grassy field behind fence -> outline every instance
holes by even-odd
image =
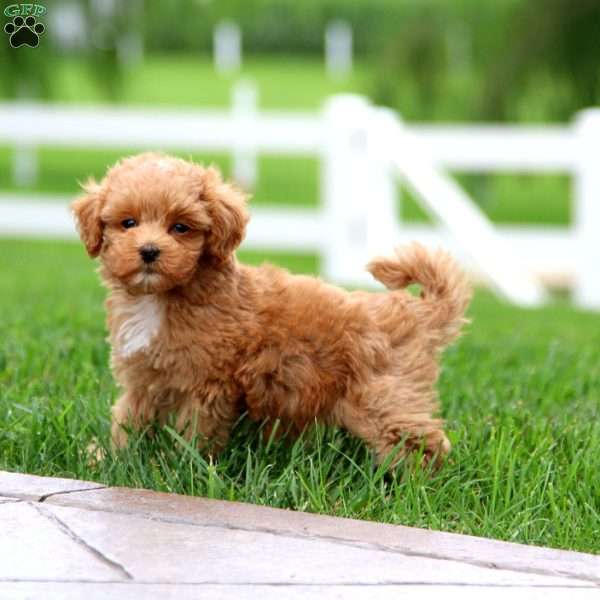
[[[148,56],[144,63],[127,74],[120,103],[135,106],[159,106],[165,108],[186,108],[227,107],[230,103],[232,86],[237,78],[217,75],[208,57],[185,55],[180,57]],[[368,93],[372,76],[370,64],[359,62],[350,78],[332,81],[326,75],[322,61],[288,56],[274,57],[247,57],[240,77],[254,80],[258,86],[260,109],[318,111],[328,96],[339,92]],[[569,178],[563,174],[526,175],[509,173],[501,175],[485,174],[458,174],[459,180],[494,222],[566,225],[571,220]],[[318,197],[318,162],[314,157],[263,156],[259,165],[259,183],[255,193],[255,202],[315,205]],[[101,175],[119,156],[137,151],[108,151],[43,148],[40,152],[40,178],[34,186],[20,190],[26,195],[30,192],[72,194],[76,192],[75,180],[91,174]],[[54,102],[84,104],[106,103],[84,63],[73,60],[60,60],[53,70]],[[474,83],[464,76],[456,76],[449,92],[439,100],[439,119],[469,121],[471,117],[465,98],[470,98],[469,87]],[[544,122],[544,104],[551,92],[542,86],[527,102],[523,113],[524,119]],[[12,152],[0,139],[0,191],[16,190],[11,174]],[[404,193],[401,211],[408,220],[424,220],[425,216],[408,194]],[[409,82],[405,83],[402,96],[405,115],[409,121],[416,101]],[[194,157],[200,160],[217,163],[230,173],[229,157],[225,155],[212,154]]]
[[[211,465],[168,429],[154,439],[138,438],[127,452],[90,467],[85,449],[94,438],[106,447],[109,437],[109,407],[117,392],[108,369],[102,302],[104,294],[90,261],[77,243],[1,240],[0,251],[0,469],[90,479],[113,485],[133,486],[411,525],[600,553],[600,427],[598,398],[600,387],[600,330],[597,315],[578,313],[560,302],[540,310],[519,310],[501,303],[479,290],[469,313],[473,321],[466,335],[445,354],[440,387],[443,411],[454,446],[450,461],[436,474],[401,466],[390,480],[374,469],[371,455],[362,443],[338,431],[313,430],[296,444],[265,444],[255,425],[239,423],[232,441],[218,462]],[[318,266],[315,256],[270,255],[277,262],[300,272],[314,272]],[[245,253],[241,259],[257,262],[261,256]]]

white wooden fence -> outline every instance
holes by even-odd
[[[251,91],[245,90],[230,111],[164,111],[134,108],[80,107],[44,105],[0,104],[0,144],[15,147],[15,175],[23,181],[35,176],[35,148],[45,146],[232,152],[235,172],[248,186],[256,176],[256,156],[261,153],[296,155],[317,154],[321,159],[321,206],[317,209],[255,208],[245,248],[320,252],[325,277],[337,282],[360,285],[371,282],[363,267],[374,254],[390,252],[393,247],[412,238],[449,248],[501,295],[521,305],[536,305],[546,298],[541,282],[567,282],[579,306],[600,309],[600,202],[600,109],[581,112],[574,124],[562,127],[468,126],[406,126],[390,111],[373,107],[358,96],[333,96],[321,114],[257,112]],[[574,222],[568,228],[495,227],[460,188],[445,170],[533,172],[561,171],[573,175]],[[33,198],[1,193],[0,235],[74,236],[72,220],[66,208],[67,198]],[[434,227],[400,223],[396,202],[398,177],[405,182],[438,224]]]

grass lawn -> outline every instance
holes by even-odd
[[[230,105],[233,82],[241,77],[255,82],[259,90],[259,103],[262,108],[273,109],[293,108],[303,110],[316,110],[320,108],[325,97],[338,92],[360,92],[368,86],[366,65],[359,62],[350,77],[334,81],[327,76],[323,62],[310,57],[294,56],[245,57],[242,71],[238,74],[223,75],[216,72],[211,58],[204,55],[149,55],[143,64],[126,72],[119,101],[128,104],[148,104],[164,106],[190,107],[207,106],[216,107]],[[54,97],[56,101],[74,103],[95,103],[107,101],[85,62],[70,58],[64,58],[55,64],[52,77]]]
[[[109,407],[117,392],[108,371],[102,303],[104,292],[81,246],[71,243],[0,240],[0,469],[90,479],[108,484],[140,487],[445,530],[600,553],[600,428],[598,395],[600,388],[600,330],[597,315],[579,313],[560,302],[541,310],[518,310],[496,301],[488,294],[479,290],[470,311],[473,322],[466,336],[446,353],[440,387],[443,411],[454,446],[450,461],[436,473],[400,467],[390,479],[374,468],[371,455],[362,443],[339,431],[312,430],[296,444],[264,443],[257,427],[244,421],[238,425],[230,445],[215,464],[209,464],[192,448],[167,429],[153,439],[138,437],[127,452],[88,467],[85,447],[94,439],[107,446],[109,438]],[[318,267],[315,257],[269,256],[296,271],[312,272]],[[262,260],[258,254],[243,254],[243,260]]]

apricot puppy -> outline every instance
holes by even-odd
[[[431,253],[414,243],[392,257],[375,259],[367,269],[391,291],[378,293],[348,292],[309,276],[296,276],[270,265],[252,267],[237,263],[234,252],[243,238],[248,219],[243,192],[223,181],[216,170],[164,155],[148,153],[124,159],[111,168],[100,184],[90,181],[84,186],[86,194],[72,204],[81,238],[90,256],[101,258],[100,274],[109,291],[107,306],[113,372],[124,392],[112,408],[112,439],[117,448],[127,443],[125,426],[140,428],[151,422],[164,423],[169,414],[176,414],[176,426],[186,437],[198,432],[215,453],[225,445],[233,423],[244,410],[253,420],[282,421],[283,427],[299,431],[317,419],[344,427],[370,444],[380,461],[403,440],[405,450],[423,445],[429,456],[446,454],[451,448],[438,418],[435,388],[440,351],[458,335],[470,297],[470,286],[453,260],[442,251]],[[420,298],[401,289],[416,281],[423,286]]]

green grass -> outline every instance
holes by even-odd
[[[85,450],[93,438],[106,447],[109,439],[109,407],[117,392],[109,372],[102,303],[104,294],[91,263],[77,244],[0,240],[0,469],[90,479],[113,485],[133,486],[410,525],[600,553],[600,428],[598,394],[600,387],[600,332],[597,315],[577,312],[560,302],[540,310],[521,310],[505,305],[479,290],[469,313],[473,321],[466,335],[444,355],[440,388],[443,410],[454,447],[450,461],[434,474],[417,467],[400,466],[391,479],[373,466],[372,456],[362,443],[339,431],[316,429],[294,444],[264,443],[258,427],[243,420],[236,428],[233,439],[219,460],[212,465],[169,429],[152,438],[136,437],[127,452],[90,467]],[[270,255],[272,259],[297,271],[312,272],[319,266],[314,256]],[[243,260],[258,261],[263,257],[256,253],[242,255]]]
[[[366,89],[366,65],[359,62],[350,77],[339,80],[332,80],[327,76],[323,62],[312,58],[286,55],[265,57],[247,56],[244,60],[242,71],[235,75],[222,75],[216,72],[211,59],[204,55],[156,55],[147,57],[142,65],[127,71],[119,101],[128,104],[147,104],[167,106],[224,106],[230,104],[233,85],[238,78],[254,81],[259,89],[259,104],[262,108],[279,109],[292,107],[304,110],[318,110],[327,96],[341,92],[357,92]],[[69,57],[56,62],[53,72],[54,101],[73,103],[96,103],[106,101],[89,68],[84,62]]]

